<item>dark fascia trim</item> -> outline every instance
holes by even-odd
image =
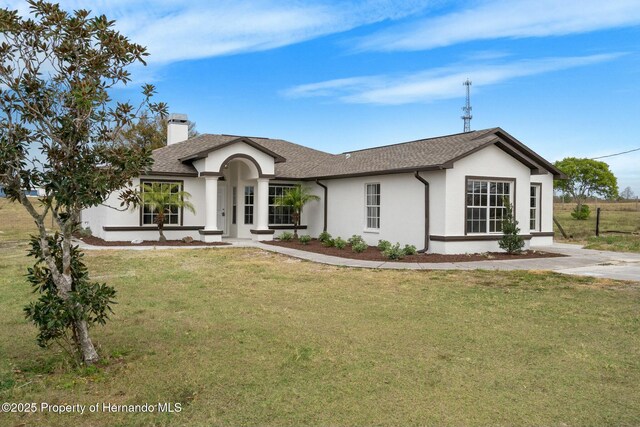
[[[324,184],[323,184],[317,179],[316,178],[315,183],[322,188],[323,188],[324,192],[324,205],[323,226],[323,231],[325,232],[327,231],[328,221],[328,187]]]
[[[532,237],[554,237],[556,233],[552,232],[531,232]]]
[[[158,231],[157,225],[149,225],[147,226],[103,226],[102,229],[107,232],[114,231]],[[165,231],[191,231],[200,230],[204,228],[204,226],[164,226],[163,229]]]
[[[272,230],[293,230],[295,226],[291,225],[269,225],[269,229]],[[306,229],[309,227],[306,225],[301,225],[296,228],[299,230]],[[259,234],[261,233],[256,233]]]
[[[471,234],[464,236],[451,236],[431,235],[430,238],[432,241],[451,242],[457,242],[480,241],[499,241],[503,236],[502,232],[501,234],[489,235],[475,235]],[[530,235],[519,235],[525,240],[529,240],[533,237]]]
[[[274,234],[275,232],[276,231],[272,229],[266,230],[250,229],[250,233],[256,235],[265,235]]]
[[[214,177],[220,177],[224,175],[220,172],[214,172],[206,171],[204,172],[200,172],[199,175],[201,177],[205,177],[209,176]]]
[[[150,170],[152,171],[144,171],[143,170],[142,175],[147,176],[163,176],[190,177],[198,177],[198,173],[196,172],[192,173],[184,172],[164,172],[156,171]]]
[[[220,167],[220,171],[216,172],[208,172],[213,174],[217,173],[219,177],[223,174],[222,169],[230,162],[235,159],[246,159],[252,162],[256,168],[258,172],[258,178],[264,178],[271,179],[275,178],[275,174],[264,174],[258,162],[252,157],[246,154],[241,153],[237,153],[228,157],[222,162]],[[206,171],[202,173],[207,173]]]
[[[313,181],[321,179],[323,180],[332,179],[338,179],[358,177],[384,175],[408,173],[421,172],[435,171],[453,168],[453,163],[446,162],[448,163],[417,168],[415,167],[408,167],[395,169],[391,169],[379,171],[372,171],[348,174],[332,175],[300,178],[284,177],[278,177],[276,179],[298,181]]]
[[[248,138],[244,137],[238,137],[227,142],[208,149],[199,152],[195,154],[177,159],[182,163],[199,159],[207,157],[208,154],[212,152],[233,144],[241,142],[245,143],[262,152],[274,158],[274,163],[280,163],[286,161],[286,159],[278,154],[264,147],[252,140]]]
[[[202,229],[198,231],[200,235],[221,235],[223,234],[223,230],[206,230]]]
[[[567,179],[566,175],[552,164],[536,153],[530,149],[521,142],[512,136],[501,128],[497,128],[495,134],[499,137],[511,143],[514,147],[516,149],[544,166],[544,168],[550,172],[554,175],[554,179],[558,180],[562,180]]]
[[[429,248],[430,233],[429,231],[430,227],[429,220],[430,189],[429,182],[422,177],[420,175],[418,171],[416,171],[414,177],[424,184],[424,196],[425,200],[424,213],[424,221],[425,233],[424,248],[421,252],[427,252]]]

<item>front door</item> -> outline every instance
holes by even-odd
[[[227,205],[226,190],[226,184],[219,183],[218,187],[217,196],[217,223],[218,229],[223,231],[223,236],[228,234],[227,230],[226,209]]]

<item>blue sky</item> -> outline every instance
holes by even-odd
[[[640,148],[640,0],[579,0],[389,1],[385,0],[337,1],[301,0],[144,1],[134,0],[88,1],[62,1],[65,9],[90,8],[118,21],[117,27],[134,41],[146,45],[151,53],[148,66],[133,68],[134,82],[116,95],[121,98],[134,98],[142,81],[156,84],[159,98],[169,104],[172,112],[187,113],[202,133],[224,133],[281,138],[333,153],[462,131],[463,80],[472,79],[473,130],[500,126],[545,157],[553,161],[567,156],[592,157]],[[636,194],[640,193],[640,150],[626,155],[605,159],[618,177],[620,189],[630,185]],[[3,6],[27,11],[22,1],[0,1]]]

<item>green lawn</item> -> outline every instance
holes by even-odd
[[[56,350],[40,350],[35,343],[35,329],[24,320],[21,307],[33,297],[22,276],[30,260],[24,258],[26,227],[8,221],[13,208],[0,209],[0,310],[0,401],[17,402],[142,404],[160,402],[180,402],[184,409],[178,414],[113,414],[57,415],[37,413],[32,415],[0,414],[0,425],[91,425],[95,426],[164,425],[416,425],[639,425],[640,421],[640,288],[625,283],[536,272],[395,271],[361,270],[318,265],[252,249],[227,249],[89,252],[86,257],[94,278],[116,286],[119,302],[110,323],[91,332],[105,360],[96,369],[73,370]]]
[[[556,240],[564,242],[581,244],[590,249],[631,252],[640,252],[640,209],[635,202],[626,202],[616,203],[598,202],[597,206],[601,207],[600,236],[595,237],[596,221],[596,203],[589,203],[592,212],[588,219],[579,221],[571,218],[571,211],[576,205],[572,203],[555,203],[554,208],[554,215],[570,238],[565,240],[555,225]],[[606,233],[609,231],[620,231],[625,233]]]

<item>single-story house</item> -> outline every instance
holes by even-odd
[[[168,239],[178,239],[188,236],[207,242],[229,238],[269,240],[286,230],[292,230],[291,212],[288,208],[276,206],[273,202],[294,184],[302,184],[321,199],[306,204],[301,217],[301,233],[315,237],[324,230],[346,239],[355,234],[361,235],[369,245],[376,245],[380,239],[414,245],[427,252],[448,254],[497,251],[506,202],[512,204],[526,247],[551,244],[553,240],[553,179],[563,178],[562,173],[549,162],[499,127],[419,140],[337,154],[327,153],[279,139],[219,134],[204,134],[188,139],[187,115],[173,114],[169,116],[167,146],[153,151],[154,166],[133,181],[136,186],[149,182],[177,183],[181,189],[190,193],[196,214],[176,208],[166,218],[165,233]],[[91,229],[94,235],[108,241],[141,239],[154,241],[158,236],[154,212],[144,205],[137,211],[118,212],[103,205],[82,211],[83,226]],[[106,204],[118,207],[118,194],[112,194]]]

